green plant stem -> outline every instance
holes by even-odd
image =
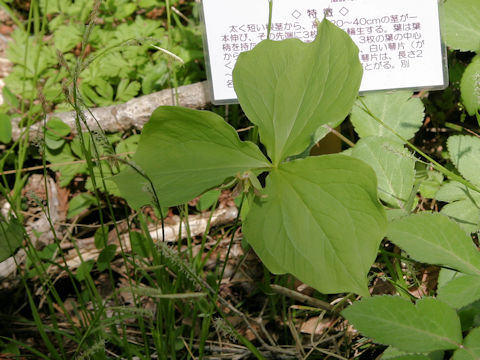
[[[15,25],[23,31],[25,31],[25,28],[23,22],[19,19],[8,5],[2,0],[0,0],[0,7],[2,7],[7,14],[15,23]]]
[[[168,62],[168,66],[172,75],[172,87],[174,91],[174,95],[175,105],[179,105],[178,83],[176,75],[175,64],[169,57]],[[170,0],[166,0],[165,5],[167,17],[167,31],[168,39],[167,37],[168,50],[172,49],[172,35],[171,28],[172,24],[171,17],[172,17],[171,10]]]
[[[34,36],[32,40],[32,44],[36,42],[41,43],[46,30],[46,14],[43,16],[41,29],[40,27],[40,23],[39,5],[38,1],[34,0],[30,4],[28,25],[24,35],[26,36],[26,41],[28,41],[28,34],[30,34],[33,25]],[[29,132],[26,131],[20,141],[17,156],[15,160],[15,165],[16,169],[22,169],[27,156],[29,145]],[[15,174],[15,182],[13,188],[12,205],[17,208],[20,208],[21,204],[21,193],[26,179],[20,172]],[[37,45],[35,48],[36,52],[32,55],[28,52],[28,45],[25,49],[24,60],[24,64],[27,64],[28,57],[33,56],[34,60],[33,79],[32,79],[34,88],[36,87],[39,78],[38,69],[40,59],[41,47]],[[27,122],[24,126],[28,129],[33,123],[35,120],[27,115]],[[35,99],[35,94],[32,90],[30,94],[29,102],[33,103]],[[22,96],[21,108],[21,112],[25,114],[25,102]],[[25,94],[26,83],[23,83],[22,94]],[[26,78],[27,67],[25,65],[24,72],[24,77]]]
[[[187,235],[187,248],[188,254],[190,261],[193,259],[193,255],[191,230],[189,220],[189,214],[188,203],[186,203],[183,208],[182,215],[180,219],[179,234],[178,238],[180,242],[182,237],[181,235],[182,231],[182,224],[184,224]],[[178,249],[182,248],[180,243]],[[182,219],[186,220],[183,223]]]
[[[207,258],[206,258],[202,261],[201,257],[202,257],[203,252],[204,252],[207,239],[207,234],[210,232],[211,222],[214,212],[218,204],[218,197],[213,205],[212,205],[206,228],[202,237],[200,249],[198,255],[200,260],[199,262],[203,268],[204,265],[207,260]]]
[[[14,344],[20,347],[24,348],[29,351],[34,355],[37,356],[38,359],[51,360],[51,358],[27,344],[21,342],[15,339],[10,338],[6,337],[0,336],[0,339],[4,339],[4,340],[8,341],[8,343]]]
[[[84,66],[83,60],[89,39],[93,30],[95,18],[101,2],[96,0],[82,39],[81,56],[78,57],[75,69],[72,74],[73,82],[72,80],[73,88],[71,104],[76,112],[76,119],[75,123],[80,141],[82,151],[86,158],[89,174],[91,178],[98,207],[101,226],[104,226],[103,214],[101,210],[101,200],[94,171],[93,157],[99,163],[101,157],[95,140],[89,127],[85,120],[85,116],[82,110],[84,104],[81,98],[77,84],[78,77]],[[90,290],[97,303],[96,315],[100,316],[104,310],[101,299],[93,282],[88,274],[87,280]],[[83,123],[92,138],[91,144],[93,149],[88,148],[82,131],[81,122]],[[109,144],[105,134],[102,129],[98,121],[87,107],[87,110],[97,123],[100,133],[99,132],[100,141]],[[122,339],[125,350],[129,353],[125,322],[121,324],[123,335]],[[106,189],[105,176],[101,165],[99,165],[100,177],[103,189]],[[109,198],[107,196],[106,201],[111,217],[114,219],[115,215]],[[139,325],[145,340],[145,328],[143,318],[139,317]],[[126,266],[128,263],[122,243],[120,242],[121,253]],[[108,267],[111,283],[114,288],[112,269]],[[114,228],[118,237],[120,232],[115,221],[114,221]],[[113,334],[117,334],[116,326],[112,323],[111,330]],[[146,354],[149,355],[149,349],[145,341],[145,346]],[[132,286],[132,278],[128,276],[128,282]],[[138,306],[137,300],[134,296],[134,305]],[[114,150],[110,148],[112,154],[114,154]],[[110,172],[115,173],[111,167]],[[113,298],[117,302],[118,298]],[[102,334],[102,338],[107,335]],[[81,348],[78,346],[77,351]]]
[[[341,140],[347,144],[348,146],[352,147],[356,146],[354,145],[356,144],[347,138],[345,136],[335,129],[326,124],[322,126],[327,129]]]
[[[44,342],[47,348],[50,352],[50,356],[56,359],[61,359],[61,358],[57,351],[55,347],[51,342],[44,329],[44,325],[41,318],[35,303],[34,302],[33,297],[31,293],[26,284],[25,283],[25,288],[27,291],[28,300],[31,308],[35,323]]]
[[[219,285],[217,288],[216,295],[215,293],[215,298],[218,297],[219,292],[220,288],[221,282],[223,278],[228,261],[231,249],[233,245],[235,234],[239,226],[239,222],[241,210],[246,196],[245,192],[243,192],[242,195],[241,199],[238,213],[235,219],[234,224],[232,230],[231,238],[227,251],[220,275],[219,278]]]
[[[270,288],[275,292],[282,295],[287,296],[295,300],[303,302],[311,306],[322,309],[322,310],[333,311],[333,306],[328,303],[318,299],[311,297],[290,289],[274,284],[270,284]]]
[[[267,38],[269,41],[270,37],[272,21],[273,5],[273,0],[268,0],[269,10],[268,21],[267,34]]]

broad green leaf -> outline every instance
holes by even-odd
[[[352,156],[364,161],[371,166],[377,175],[378,185],[378,192],[380,199],[393,206],[399,208],[403,208],[412,191],[415,179],[415,171],[414,173],[415,162],[409,153],[404,148],[402,144],[386,139],[378,137],[368,137],[360,139],[352,150]]]
[[[87,279],[94,266],[94,261],[92,260],[87,260],[89,261],[82,262],[78,268],[77,269],[75,276],[78,281],[82,281]]]
[[[443,6],[444,10],[444,15],[442,25],[442,31],[446,44],[453,49],[465,51],[473,51],[475,52],[480,50],[480,23],[478,20],[480,17],[480,3],[476,0],[447,0]]]
[[[19,71],[22,80],[25,80],[25,75],[28,77],[32,77],[36,74],[40,74],[58,63],[55,48],[51,46],[47,46],[36,37],[32,36],[18,27],[12,34],[12,45],[7,47],[7,54],[9,59],[15,64],[21,66],[14,66],[13,71]],[[15,93],[23,95],[22,90],[22,84],[24,88],[27,85],[21,83],[14,86],[10,85],[10,89]],[[28,81],[26,82],[32,87],[32,82]],[[6,82],[8,86],[8,76]]]
[[[75,216],[78,215],[89,208],[90,206],[95,204],[96,202],[95,197],[89,194],[85,193],[80,193],[71,199],[69,202],[67,217],[68,218],[70,219]]]
[[[312,143],[315,144],[325,137],[330,131],[329,129],[323,126],[322,126],[316,130]],[[338,126],[338,124],[335,126],[330,126],[333,128],[337,126]],[[330,125],[329,123],[328,125]]]
[[[384,210],[377,200],[376,181],[375,175],[371,168],[359,160],[341,155],[329,155],[296,160],[282,164],[269,175],[264,193],[265,197],[257,197],[251,206],[243,227],[246,239],[272,273],[290,273],[322,293],[354,292],[364,295],[368,295],[366,276],[376,256],[379,244],[384,235],[386,222]]]
[[[470,304],[480,299],[480,276],[470,275],[465,275],[461,276],[458,276],[445,284],[438,289],[438,299],[446,303],[452,307],[458,309]]]
[[[75,17],[79,22],[86,23],[89,16],[91,16],[92,9],[94,5],[94,0],[76,0],[73,2],[61,0],[60,1],[63,11],[67,13],[71,17]]]
[[[114,91],[112,85],[108,82],[102,79],[97,79],[95,82],[96,87],[95,88],[97,92],[101,97],[101,101],[97,102],[102,106],[106,106],[112,103],[113,101],[114,95]]]
[[[87,164],[85,163],[80,163],[76,162],[78,163],[72,163],[71,165],[59,166],[54,166],[58,169],[60,169],[60,186],[63,187],[67,186],[74,179],[76,175],[81,174],[86,174],[88,170]]]
[[[79,159],[73,156],[72,152],[68,144],[64,144],[61,148],[57,149],[51,149],[47,147],[45,151],[46,160],[52,164],[51,169],[60,172],[60,186],[64,187],[64,186],[68,185],[75,176],[75,175],[85,173],[87,172],[87,164],[78,162]]]
[[[122,79],[118,85],[117,90],[115,97],[115,101],[125,102],[131,99],[137,95],[139,90],[141,86],[139,82],[135,81],[129,82],[129,80],[127,79]]]
[[[219,198],[220,194],[221,196],[221,191],[216,189],[213,189],[203,194],[199,199],[197,205],[197,209],[200,211],[204,211],[209,209],[216,203]]]
[[[445,184],[440,188],[435,197],[437,200],[450,203],[442,207],[441,213],[448,216],[459,224],[466,233],[470,234],[480,229],[480,194],[473,190],[458,182],[452,181]]]
[[[439,351],[428,354],[414,354],[398,350],[390,346],[383,353],[380,360],[438,360],[443,360],[443,351]]]
[[[387,222],[391,222],[394,220],[398,219],[403,218],[406,214],[405,210],[401,209],[387,208],[386,210],[387,218]]]
[[[37,255],[33,256],[28,256],[26,261],[27,277],[32,278],[36,276],[42,276],[42,270],[38,266],[34,266],[34,262],[38,262],[38,259],[49,261],[53,261],[54,257],[58,254],[59,248],[58,244],[49,244],[40,251],[35,250]]]
[[[168,80],[169,75],[168,74],[168,69],[166,60],[158,63],[154,64],[150,64],[146,65],[145,70],[145,74],[142,81],[142,92],[145,94],[149,94],[155,91],[155,89],[161,89]]]
[[[440,212],[453,220],[469,235],[479,230],[480,228],[480,209],[476,202],[470,198],[466,198],[468,199],[453,202],[444,206]]]
[[[221,184],[225,179],[250,170],[267,168],[271,166],[267,159],[253,143],[240,141],[236,131],[220,117],[214,113],[177,107],[160,107],[155,111],[143,130],[136,154],[133,157],[133,162],[137,168],[146,174],[153,183],[156,194],[162,206],[174,206],[188,201],[199,195],[208,189]],[[131,167],[112,178],[131,206],[137,208],[152,202],[152,196],[148,181]]]
[[[125,139],[120,141],[116,146],[115,148],[115,152],[118,156],[122,156],[124,157],[128,155],[132,155],[136,150],[138,146],[138,143],[140,139],[140,135],[136,134]]]
[[[103,77],[112,77],[129,78],[128,73],[132,71],[133,69],[121,53],[117,51],[113,51],[108,53],[97,60],[96,64],[98,67],[98,76]]]
[[[112,260],[115,258],[116,254],[117,245],[115,244],[109,244],[101,251],[97,259],[97,267],[98,271],[102,272],[108,268]]]
[[[162,3],[160,1],[156,0],[140,0],[139,2],[139,6],[141,7],[150,8],[148,7],[158,6],[156,5],[160,6]]]
[[[419,213],[391,222],[388,227],[387,237],[393,242],[404,250],[415,260],[432,264],[445,265],[465,273],[475,275],[480,275],[480,254],[471,240],[458,225],[447,217],[441,214]]]
[[[391,356],[385,357],[385,352],[380,359],[385,360],[431,360],[428,356],[421,354],[414,354],[402,352],[399,352],[401,353],[395,356]]]
[[[411,139],[421,126],[424,118],[424,107],[422,101],[418,98],[412,98],[412,93],[407,91],[399,91],[394,93],[388,93],[382,92],[370,94],[358,99],[353,108],[351,116],[351,120],[356,130],[360,137],[375,136],[401,141],[397,136],[378,122],[363,110],[363,102],[370,112],[404,138]]]
[[[104,225],[102,226],[101,226],[95,231],[94,236],[94,243],[96,248],[98,249],[102,249],[107,245],[108,239],[108,233],[109,231],[108,226]]]
[[[82,100],[84,101],[86,106],[91,107],[95,106],[96,105],[100,102],[102,102],[102,98],[98,95],[92,87],[86,83],[82,83],[79,88],[82,96]]]
[[[424,198],[433,199],[441,187],[444,180],[444,177],[442,173],[438,171],[430,169],[419,170],[417,167],[416,170],[417,179],[420,175],[422,179],[420,183],[419,190],[420,193]],[[421,164],[422,167],[425,167],[425,164]]]
[[[480,193],[477,192],[456,181],[449,181],[451,182],[444,183],[438,191],[435,196],[437,200],[445,202],[450,202],[468,199],[470,199],[475,202],[480,202]]]
[[[68,135],[71,131],[70,127],[58,118],[52,118],[46,123],[45,132],[45,144],[49,149],[54,150],[60,149],[65,143],[64,137]]]
[[[480,138],[468,135],[457,135],[448,137],[447,145],[451,160],[463,177],[469,181],[476,185],[480,185]]]
[[[132,251],[135,255],[138,255],[142,257],[150,257],[151,255],[151,248],[148,244],[148,241],[145,236],[138,232],[133,232],[132,230],[129,234]]]
[[[480,360],[480,328],[476,327],[464,339],[463,347],[455,352],[451,360]]]
[[[342,311],[342,315],[358,330],[364,335],[372,338],[375,342],[393,346],[398,349],[408,352],[423,353],[439,350],[457,349],[461,345],[462,337],[460,321],[454,309],[443,303],[433,298],[423,298],[414,305],[409,300],[396,296],[377,296],[362,299]]]
[[[113,174],[112,170],[115,169],[106,161],[100,161],[99,164],[93,167],[93,176],[95,180],[95,186],[91,175],[85,183],[85,188],[90,191],[94,192],[96,188],[103,192],[106,192],[112,195],[120,197],[121,195],[117,185],[112,179]],[[124,169],[127,167],[123,164],[122,169]]]
[[[6,103],[10,105],[14,108],[19,108],[20,104],[18,99],[15,94],[14,95],[7,86],[4,86],[2,90],[3,100],[4,98],[5,103]]]
[[[43,260],[51,260],[55,257],[58,252],[59,248],[58,244],[50,244],[46,246],[40,251],[37,251],[37,257]]]
[[[92,157],[93,150],[93,142],[95,141],[93,138],[93,133],[82,132],[84,146],[86,151],[88,155],[87,156],[84,154],[84,150],[82,146],[82,141],[79,135],[75,137],[70,144],[72,153],[82,159],[86,159],[88,156]],[[97,146],[97,150],[99,151],[100,155],[103,155],[102,150],[102,146]]]
[[[464,105],[469,115],[473,116],[479,111],[480,107],[480,57],[476,57],[467,67],[464,72],[462,77],[460,86],[462,99]]]
[[[439,350],[427,354],[427,357],[431,360],[443,360],[445,352],[443,350]]]
[[[54,45],[56,49],[63,53],[67,52],[71,50],[78,44],[82,42],[83,29],[79,26],[74,25],[70,24],[68,25],[62,25],[58,27],[53,34],[54,41]]]
[[[7,144],[11,141],[12,137],[12,132],[11,117],[6,114],[1,113],[0,116],[0,142]]]
[[[121,4],[117,7],[117,11],[115,13],[115,18],[122,19],[123,19],[131,15],[135,11],[137,7],[136,3],[123,3],[125,4]]]
[[[334,129],[342,123],[344,119],[342,119],[338,121],[333,123],[329,123],[321,126],[321,127],[317,129],[312,137],[311,141],[309,145],[304,151],[304,152],[299,154],[299,155],[292,157],[295,158],[302,158],[307,156],[311,154],[311,151],[318,142],[324,138],[331,132],[330,128]]]
[[[304,151],[310,143],[314,133],[321,125],[340,121],[347,116],[357,95],[363,71],[358,58],[358,49],[347,34],[329,22],[325,20],[319,25],[317,38],[312,43],[304,43],[297,39],[289,39],[282,41],[265,40],[258,44],[253,50],[241,53],[236,63],[233,73],[234,87],[240,103],[248,118],[258,126],[261,140],[274,164],[278,164],[287,157],[296,155]]]
[[[52,14],[60,12],[65,11],[70,7],[72,6],[72,4],[70,0],[41,0],[39,1],[40,7],[41,9],[44,14]]]
[[[23,228],[21,224],[15,219],[11,219],[10,223],[0,222],[0,262],[1,262],[13,255],[16,249],[22,245],[23,235]]]
[[[462,308],[457,310],[458,315],[461,321],[462,331],[466,331],[474,327],[480,327],[480,300],[466,306]]]
[[[446,268],[441,268],[439,274],[437,282],[437,286],[438,288],[442,287],[452,280],[458,276],[462,276],[466,275],[455,270]]]
[[[65,140],[64,139],[52,138],[50,135],[49,137],[48,132],[45,137],[45,143],[46,147],[52,150],[57,150],[61,148],[65,144]]]
[[[52,137],[56,136],[58,138],[62,138],[70,134],[71,130],[69,126],[62,121],[61,119],[53,117],[46,123],[46,126],[47,134],[51,135]]]

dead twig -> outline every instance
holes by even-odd
[[[299,301],[314,307],[329,311],[334,311],[333,306],[328,303],[318,299],[313,298],[290,289],[288,289],[278,285],[272,284],[270,286],[273,291],[277,293],[291,298],[297,301]]]
[[[106,132],[110,132],[123,131],[130,128],[137,128],[141,129],[149,119],[152,113],[157,107],[167,105],[175,105],[175,97],[173,89],[166,89],[159,92],[134,98],[126,103],[104,107],[94,108],[84,113],[85,120],[89,128],[94,129],[98,127],[96,119],[101,122],[102,130]],[[207,82],[200,82],[194,84],[182,86],[178,88],[178,93],[179,105],[190,108],[197,109],[203,108],[210,103],[210,96]],[[43,127],[41,123],[35,124],[28,129],[19,127],[20,119],[17,118],[12,120],[12,138],[14,141],[25,135],[29,131],[29,140],[34,141],[39,138],[42,138],[42,131]],[[48,114],[47,119],[54,117],[61,119],[64,122],[72,129],[72,133],[76,133],[76,128],[75,124],[76,112],[71,112]]]

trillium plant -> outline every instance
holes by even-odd
[[[241,106],[250,121],[257,127],[266,155],[253,143],[240,140],[234,128],[214,113],[177,107],[161,107],[155,110],[149,122],[145,125],[137,151],[133,158],[134,166],[115,176],[114,180],[131,207],[138,208],[156,201],[162,206],[179,205],[234,178],[248,179],[258,188],[257,176],[267,172],[265,187],[248,195],[247,213],[243,212],[243,230],[245,238],[271,272],[278,274],[290,273],[323,293],[353,292],[367,296],[367,274],[377,254],[378,247],[386,232],[386,214],[377,197],[377,178],[372,168],[359,159],[344,155],[302,156],[325,132],[322,125],[337,125],[348,115],[357,96],[362,76],[362,67],[358,58],[358,49],[347,34],[324,19],[318,26],[316,39],[308,44],[296,39],[278,41],[264,40],[253,49],[240,55],[233,72],[234,86]]]
[[[451,351],[454,360],[480,359],[480,253],[472,241],[471,233],[480,231],[480,138],[468,135],[456,135],[447,139],[448,156],[455,170],[447,169],[407,142],[423,124],[424,108],[421,99],[412,97],[412,92],[400,91],[393,94],[375,93],[357,99],[362,73],[357,47],[345,32],[324,19],[318,26],[316,39],[309,44],[293,39],[260,42],[253,50],[240,54],[233,73],[233,82],[241,106],[248,118],[257,128],[265,153],[254,143],[240,140],[235,129],[214,113],[175,107],[159,107],[145,126],[132,164],[113,178],[122,194],[134,209],[150,204],[164,207],[182,204],[209,190],[234,181],[241,183],[246,194],[242,215],[244,236],[270,271],[276,274],[289,273],[323,293],[353,292],[364,297],[340,313],[363,334],[388,347],[382,359],[443,359],[445,350]],[[413,261],[441,266],[436,298],[426,297],[416,301],[405,289],[396,296],[369,296],[367,275],[377,255],[380,243],[386,237]],[[480,10],[476,0],[448,0],[444,8],[449,14],[446,39],[453,48],[480,51],[478,37],[461,37],[464,18],[480,35],[480,27],[471,14]],[[308,156],[311,146],[327,133],[325,128],[338,126],[348,115],[360,139],[353,148],[340,154]],[[469,112],[478,114],[477,97],[470,96],[478,87],[475,57],[462,79],[462,96]],[[440,213],[413,213],[417,191],[427,198],[446,202]],[[407,150],[406,145],[424,157],[435,170],[430,169]]]

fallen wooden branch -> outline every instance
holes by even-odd
[[[20,249],[15,255],[8,258],[0,263],[0,280],[8,279],[12,279],[16,277],[17,272],[18,268],[17,269],[17,264],[21,264],[26,261],[27,255],[24,249]],[[0,282],[1,285],[0,288],[7,288],[10,286],[10,282]]]
[[[238,212],[237,207],[229,207],[215,210],[213,214],[207,212],[197,215],[191,215],[187,218],[191,237],[202,235],[206,230],[210,219],[210,226],[217,226],[233,222],[237,216]],[[65,256],[66,264],[60,258],[58,262],[72,270],[79,267],[81,263],[90,260],[96,260],[101,250],[96,248],[94,244],[94,238],[82,240],[83,246],[79,246],[81,254],[75,249],[70,250]],[[174,224],[169,224],[164,226],[165,242],[176,242],[179,237],[181,227],[181,233],[180,237],[183,239],[187,237],[187,229],[186,222],[178,222]],[[121,251],[128,252],[132,250],[129,233],[124,233],[108,243],[117,245],[117,256]],[[162,228],[158,225],[149,227],[149,234],[154,241],[162,241]],[[58,272],[58,267],[50,267],[50,272],[54,273]]]
[[[238,211],[236,207],[225,207],[227,208],[217,209],[213,213],[207,212],[197,215],[189,215],[188,220],[189,230],[192,237],[204,234],[210,221],[210,227],[215,226],[232,223],[238,215]],[[96,248],[93,237],[78,241],[77,246],[80,251],[80,255],[76,249],[69,250],[65,255],[66,264],[60,256],[57,262],[63,266],[67,266],[71,271],[79,267],[81,263],[90,260],[96,260],[101,250]],[[16,262],[21,265],[26,259],[26,255],[24,250],[20,249],[16,255],[11,257],[0,263],[0,280],[6,279],[14,277],[17,271]],[[179,221],[174,224],[167,224],[164,226],[165,242],[177,242],[181,227],[181,232],[180,237],[183,239],[187,237],[187,227],[185,221],[181,222]],[[117,256],[122,250],[129,253],[132,249],[129,233],[124,233],[113,239],[108,244],[117,244]],[[149,228],[149,233],[154,241],[162,241],[162,229],[160,225],[154,225]],[[59,272],[59,268],[55,266],[51,266],[49,270],[51,274]]]
[[[109,132],[124,131],[133,127],[140,129],[149,119],[152,113],[158,106],[167,105],[175,105],[175,99],[176,97],[174,89],[165,89],[165,90],[136,98],[122,104],[113,105],[105,107],[93,108],[85,112],[86,121],[90,129],[97,129],[99,124],[104,131]],[[210,97],[207,82],[200,82],[194,84],[182,86],[177,89],[178,95],[178,104],[185,107],[198,109],[203,108],[210,103]],[[48,114],[47,119],[54,117],[59,118],[72,128],[72,133],[76,133],[75,119],[76,115],[74,112]],[[12,122],[12,136],[13,140],[17,140],[26,129],[18,127],[20,119],[14,119]],[[28,129],[30,134],[29,139],[33,141],[41,136],[42,124],[35,124]]]

